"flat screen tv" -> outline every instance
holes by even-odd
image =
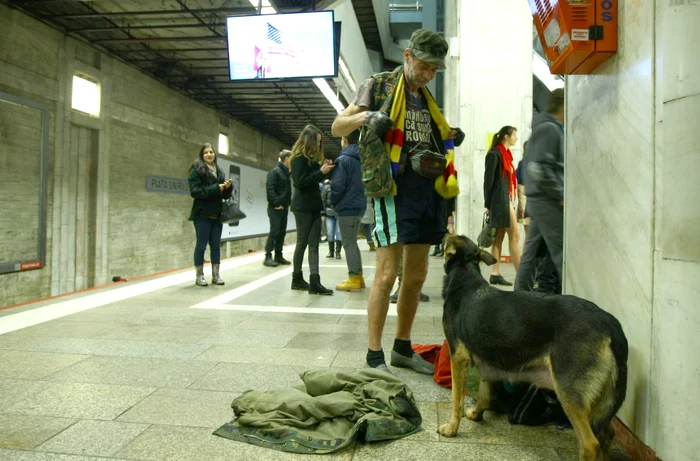
[[[334,14],[332,10],[300,13],[266,15],[234,16],[227,17],[227,37],[230,79],[234,81],[251,80],[274,80],[325,77],[337,77],[337,53],[335,43],[340,39],[335,35]]]

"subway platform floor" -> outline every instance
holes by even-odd
[[[291,266],[263,267],[261,252],[222,261],[223,286],[196,287],[192,270],[120,284],[101,289],[0,311],[0,460],[25,461],[172,460],[193,461],[317,459],[370,460],[435,460],[450,459],[528,461],[572,461],[578,458],[576,440],[573,430],[557,430],[553,425],[534,427],[510,425],[505,416],[487,412],[482,424],[463,420],[457,437],[449,439],[437,435],[437,426],[449,419],[451,392],[438,386],[430,376],[392,368],[412,389],[423,416],[423,431],[396,441],[369,444],[358,443],[330,455],[293,455],[216,437],[211,432],[233,418],[230,402],[245,390],[282,388],[300,383],[299,372],[316,368],[354,369],[362,367],[367,348],[366,305],[369,289],[359,293],[336,292],[332,297],[321,297],[290,290]],[[442,258],[430,257],[430,271],[423,291],[432,299],[420,305],[413,331],[413,344],[441,344],[444,338],[441,325]],[[325,259],[325,245],[321,244],[321,281],[330,289],[346,277],[345,260]],[[397,312],[392,304],[382,340],[387,357],[393,343]],[[365,277],[369,287],[374,277],[375,257],[361,241]],[[502,274],[512,282],[515,274],[511,264],[502,264]],[[285,254],[291,260],[292,247]],[[490,269],[481,268],[487,277]]]

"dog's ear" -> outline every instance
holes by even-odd
[[[463,249],[464,244],[463,239],[459,236],[447,234],[443,241],[445,261],[448,261],[457,254],[460,249]]]
[[[480,260],[490,266],[496,263],[497,259],[490,253],[483,249],[481,250],[480,250],[478,255]]]

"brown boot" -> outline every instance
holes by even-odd
[[[370,242],[368,243],[369,247],[369,251],[372,252],[376,251],[376,248],[374,242]]]

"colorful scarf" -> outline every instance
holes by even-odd
[[[508,149],[500,142],[497,146],[501,154],[502,164],[502,176],[509,179],[509,196],[511,199],[515,199],[517,188],[517,177],[514,170],[513,165],[513,159],[512,152]]]
[[[455,197],[459,194],[459,187],[457,181],[457,174],[454,164],[454,140],[448,138],[453,130],[446,121],[429,91],[425,87],[421,89],[433,121],[436,123],[442,137],[446,154],[447,165],[442,176],[435,179],[435,190],[443,197],[449,199]],[[389,116],[394,122],[394,127],[385,135],[385,147],[390,157],[393,179],[397,177],[399,169],[399,163],[404,142],[404,133],[406,106],[405,85],[403,70],[401,68],[401,75],[393,91],[393,100]],[[396,195],[396,183],[393,183],[391,194]]]

